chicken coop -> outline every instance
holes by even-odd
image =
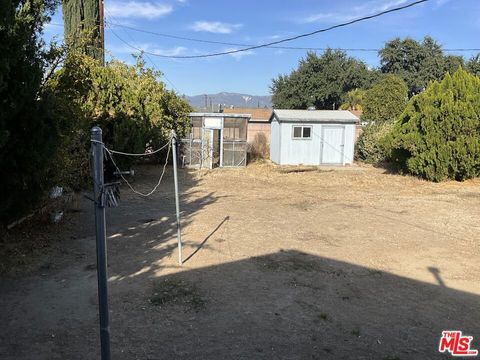
[[[218,167],[237,167],[246,166],[247,162],[247,144],[248,122],[251,115],[243,114],[203,113],[190,113],[190,130],[187,136],[181,140],[181,146],[180,153],[183,166],[191,167],[212,169]]]

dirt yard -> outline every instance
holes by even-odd
[[[121,207],[107,210],[112,359],[449,359],[437,351],[441,330],[461,330],[474,337],[473,347],[480,350],[480,181],[429,183],[409,177],[387,174],[381,169],[358,167],[333,170],[326,168],[303,172],[263,164],[241,169],[218,169],[210,172],[182,171],[180,175],[185,265],[177,265],[173,187],[171,168],[160,192],[148,199],[139,198],[122,187]],[[70,220],[51,234],[58,242],[35,260],[3,276],[0,281],[0,359],[99,359],[93,204],[82,199],[78,213],[69,214]],[[139,168],[135,187],[145,189],[155,184],[160,168]]]

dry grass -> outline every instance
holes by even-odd
[[[267,162],[256,162],[246,168],[180,172],[183,248],[184,258],[189,258],[182,267],[178,266],[172,178],[167,176],[160,192],[148,199],[138,198],[123,188],[121,207],[107,210],[113,357],[117,359],[151,358],[260,359],[304,358],[341,359],[429,359],[438,357],[438,341],[442,329],[459,328],[476,339],[480,336],[478,331],[480,290],[478,225],[480,190],[480,180],[434,184],[411,177],[389,174],[381,169],[360,166],[348,168],[277,167]],[[0,285],[1,322],[9,325],[0,330],[3,347],[17,360],[30,359],[33,353],[45,359],[60,357],[71,359],[98,358],[98,333],[95,276],[90,265],[95,262],[95,245],[90,203],[85,203],[84,212],[76,214],[78,226],[73,234],[78,240],[65,239],[52,267],[44,267],[40,276],[28,276]],[[158,179],[159,167],[140,167],[134,185],[146,189]]]

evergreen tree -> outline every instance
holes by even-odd
[[[403,169],[412,174],[434,181],[441,181],[447,179],[462,180],[479,176],[480,172],[480,79],[459,68],[451,77],[448,73],[442,82],[432,82],[423,93],[413,97],[400,117],[391,136],[392,160],[399,164]]]
[[[42,90],[42,84],[48,53],[41,39],[43,24],[48,21],[58,3],[54,0],[0,0],[1,13],[0,22],[0,52],[2,56],[0,63],[0,165],[3,176],[0,179],[0,187],[2,191],[0,198],[0,223],[5,223],[16,218],[35,206],[46,188],[50,186],[50,165],[58,144],[59,124],[51,112],[50,99]]]
[[[427,85],[429,81],[436,80],[441,80],[447,71],[454,72],[459,66],[463,66],[463,58],[459,56],[445,56],[441,47],[435,40],[427,36],[420,42],[410,38],[403,39],[397,38],[387,42],[384,47],[379,51],[381,70],[384,73],[394,74],[400,76],[407,84],[410,96],[420,93]]]
[[[387,75],[366,92],[363,102],[363,113],[362,118],[375,122],[383,122],[392,121],[398,117],[405,108],[408,98],[408,90],[404,81],[399,77],[395,75]]]
[[[474,75],[478,77],[480,77],[480,54],[476,54],[478,55],[471,57],[466,64],[466,69]]]
[[[346,94],[351,90],[368,86],[372,81],[372,75],[363,62],[348,56],[345,52],[329,49],[319,56],[315,53],[309,52],[306,57],[300,60],[298,68],[288,75],[281,75],[272,81],[271,90],[273,95],[272,100],[275,108],[300,109],[305,109],[310,106],[314,106],[318,109],[338,109],[346,98]]]

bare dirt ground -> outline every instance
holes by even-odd
[[[149,199],[138,198],[123,187],[120,207],[107,210],[112,359],[425,359],[450,358],[437,352],[441,330],[457,328],[474,337],[473,346],[480,349],[480,273],[479,224],[480,180],[435,184],[408,177],[387,174],[381,169],[359,167],[298,172],[265,164],[255,164],[243,169],[219,169],[207,172],[181,170],[181,182],[185,265],[177,265],[173,187],[170,174],[161,190]],[[0,359],[99,359],[94,231],[92,203],[82,200],[79,213],[70,215],[69,224],[56,230],[57,244],[30,263],[0,278]],[[160,171],[158,167],[139,167],[135,186],[145,189],[154,184]]]

